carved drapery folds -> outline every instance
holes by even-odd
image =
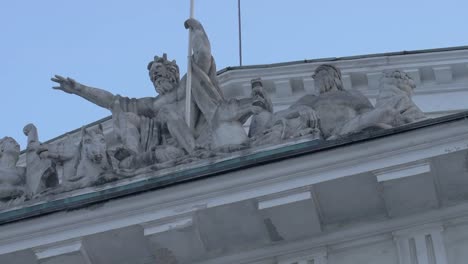
[[[57,76],[51,79],[59,85],[55,89],[79,96],[99,106],[110,110],[112,114],[112,133],[105,135],[101,124],[94,128],[82,129],[79,138],[67,136],[56,142],[45,144],[39,142],[36,126],[29,124],[23,130],[28,139],[25,168],[17,166],[20,153],[19,146],[14,139],[7,137],[0,140],[0,202],[4,204],[101,184],[146,172],[163,169],[211,157],[225,157],[228,153],[249,148],[256,149],[294,139],[329,140],[370,129],[387,129],[427,118],[410,98],[415,85],[407,73],[398,70],[386,72],[380,81],[380,93],[374,107],[367,98],[356,90],[344,90],[340,69],[332,65],[319,65],[312,76],[319,95],[305,95],[285,110],[275,111],[271,99],[260,78],[252,80],[252,91],[250,97],[238,99],[226,99],[218,85],[215,61],[211,54],[210,43],[202,25],[194,19],[188,19],[184,26],[193,30],[193,46],[192,121],[193,127],[189,128],[184,119],[186,78],[179,79],[179,69],[175,61],[169,61],[165,54],[161,57],[156,56],[148,65],[149,77],[158,93],[157,97],[151,97],[135,99],[113,94],[105,90],[84,85],[70,78]],[[251,117],[249,130],[244,129],[244,124]]]
[[[0,140],[0,202],[8,202],[18,198],[25,194],[25,168],[17,167],[16,165],[18,161],[20,153],[20,146],[13,138],[9,137],[5,137]]]
[[[310,106],[300,104],[291,106],[287,109],[275,112],[269,96],[263,87],[261,79],[255,79],[251,81],[252,85],[252,91],[253,105],[259,106],[262,110],[253,116],[249,130],[249,135],[251,138],[252,146],[260,146],[270,144],[274,144],[286,140],[300,137],[308,135],[311,139],[317,139],[321,138],[320,125],[320,119],[316,111]]]

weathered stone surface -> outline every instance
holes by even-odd
[[[394,118],[395,110],[386,108],[382,109],[375,109],[366,97],[356,90],[344,90],[341,78],[341,71],[333,65],[321,65],[315,71],[314,75],[315,85],[320,92],[319,96],[307,95],[299,99],[293,106],[294,107],[302,105],[307,106],[315,110],[320,118],[321,131],[324,137],[328,139],[342,136],[351,133],[356,133],[365,129],[376,128],[391,128],[389,124]]]
[[[412,100],[411,98],[416,85],[412,78],[405,72],[398,70],[386,72],[380,81],[379,94],[376,103],[376,108],[386,108],[395,110],[396,114],[395,118],[391,124],[393,126],[397,126],[425,119],[426,117],[416,104]]]
[[[73,139],[68,135],[66,135],[64,140],[56,143],[42,144],[39,148],[39,153],[41,157],[45,157],[51,159],[56,163],[56,167],[58,178],[63,182],[65,182],[72,178],[76,176],[76,169],[77,159],[79,158],[78,151],[78,145],[76,145]]]
[[[262,110],[252,117],[252,119],[249,130],[249,137],[253,137],[262,135],[265,130],[268,129],[269,124],[272,120],[274,110],[272,101],[267,91],[264,89],[263,84],[260,78],[256,79],[252,79],[251,82],[252,91],[251,92],[251,96],[253,99],[253,105],[259,106]]]
[[[101,125],[96,129],[89,131],[83,127],[81,133],[81,137],[78,147],[71,144],[54,146],[50,145],[44,145],[41,149],[41,156],[46,157],[57,162],[65,174],[63,175],[62,184],[57,190],[53,190],[48,193],[53,193],[85,187],[98,184],[102,181],[105,173],[113,170],[108,155],[106,141],[105,141]]]
[[[211,149],[223,152],[227,152],[241,148],[248,143],[248,137],[242,125],[251,115],[261,110],[259,107],[252,105],[251,99],[234,99],[226,100],[218,84],[216,73],[216,67],[214,59],[211,55],[211,48],[206,34],[201,24],[194,19],[190,19],[185,22],[185,27],[192,30],[192,41],[193,45],[192,68],[193,72],[192,91],[195,113],[199,112],[202,117],[206,120],[206,124],[199,124],[200,129],[195,125],[195,133],[206,133],[211,134],[211,140],[197,140],[199,145],[207,149]]]
[[[188,155],[197,155],[196,150],[200,147],[207,150],[212,149],[224,152],[238,149],[250,141],[242,125],[260,107],[252,106],[250,100],[226,100],[219,87],[216,75],[216,65],[211,53],[211,46],[202,25],[196,19],[190,19],[185,22],[185,27],[192,30],[193,55],[192,60],[193,77],[192,82],[192,118],[193,130],[188,128],[184,119],[186,78],[179,82],[179,70],[175,61],[168,61],[166,54],[162,57],[157,56],[148,66],[150,79],[159,95],[155,97],[142,98],[138,99],[118,96],[102,89],[90,87],[77,82],[70,78],[65,78],[58,75],[51,79],[59,84],[55,89],[61,90],[68,93],[78,95],[95,104],[111,110],[113,117],[115,137],[119,143],[115,146],[118,161],[123,161],[121,165],[125,170],[130,167],[148,165],[148,157],[152,156],[149,163],[165,163],[180,157],[182,153]],[[158,153],[152,153],[158,149]],[[162,153],[163,150],[170,153]]]
[[[270,98],[268,94],[264,89],[260,79],[252,80],[252,96],[254,100],[253,104],[262,108],[262,110],[252,118],[249,135],[252,137],[252,144],[255,146],[277,143],[282,140],[295,138],[311,134],[314,139],[320,138],[319,118],[313,109],[304,105],[296,105],[284,110],[280,111],[274,113]]]
[[[13,138],[9,137],[5,137],[0,140],[0,202],[4,201],[8,201],[17,198],[21,196],[25,193],[24,184],[24,180],[25,168],[17,167],[16,164],[19,158],[20,150],[20,146]]]
[[[251,97],[226,99],[219,87],[215,61],[211,53],[211,46],[207,35],[201,23],[193,18],[184,22],[184,27],[191,30],[192,52],[191,62],[192,74],[191,85],[192,93],[189,123],[185,118],[187,76],[180,79],[179,68],[175,61],[169,61],[165,53],[162,57],[156,56],[147,66],[149,77],[158,95],[154,97],[130,98],[113,94],[103,89],[87,86],[72,79],[57,75],[51,80],[58,84],[54,89],[79,96],[99,106],[110,110],[112,114],[112,134],[105,138],[101,124],[95,129],[82,129],[79,140],[68,138],[55,143],[40,144],[35,125],[26,125],[23,132],[29,137],[26,152],[26,168],[16,167],[20,149],[12,138],[5,138],[0,141],[2,148],[0,159],[0,200],[8,201],[21,196],[34,198],[38,196],[58,193],[100,184],[193,162],[212,157],[221,158],[232,152],[241,150],[248,154],[249,148],[281,143],[286,140],[303,137],[309,139],[332,139],[369,129],[385,129],[425,119],[424,113],[410,100],[415,84],[408,74],[398,70],[384,73],[380,81],[380,92],[375,106],[357,90],[344,90],[341,72],[336,66],[324,64],[316,68],[312,77],[314,89],[318,91],[318,95],[306,95],[286,109],[274,112],[271,99],[260,78],[251,80]],[[251,116],[251,123],[247,133],[244,124]],[[213,159],[205,162],[217,162]]]
[[[39,140],[37,129],[33,124],[27,124],[23,129],[24,134],[28,137],[27,143],[26,156],[26,184],[29,192],[33,195],[37,194],[48,188],[56,187],[58,185],[59,181],[56,169],[56,164],[51,160],[43,156],[41,157],[39,154],[41,144]]]

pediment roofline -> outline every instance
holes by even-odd
[[[98,188],[89,188],[72,193],[68,193],[54,197],[49,197],[45,200],[34,201],[30,204],[25,204],[0,212],[0,225],[23,219],[60,211],[80,208],[117,198],[165,188],[202,179],[211,178],[262,165],[266,165],[285,160],[297,158],[306,155],[315,155],[322,152],[337,150],[345,150],[345,147],[373,141],[407,133],[422,131],[426,128],[432,128],[443,127],[450,124],[460,123],[463,127],[468,117],[468,111],[423,121],[385,130],[362,132],[339,139],[326,141],[317,140],[309,141],[305,140],[292,143],[269,147],[246,155],[238,154],[231,157],[216,161],[207,162],[175,171],[171,171],[157,175],[147,175],[121,184],[105,185]],[[460,134],[462,129],[451,130],[437,129],[438,135],[428,131],[427,137],[437,137],[441,140],[452,137],[458,137],[455,133]],[[369,148],[364,148],[359,155],[349,155],[359,157],[368,155]],[[417,133],[412,135],[417,140],[423,140],[426,136]],[[339,156],[333,163],[340,163]],[[468,134],[464,131],[463,135]]]
[[[468,46],[457,46],[453,47],[440,48],[416,50],[391,52],[360,55],[349,56],[339,57],[331,57],[312,59],[307,59],[295,61],[277,63],[267,64],[262,64],[242,66],[230,66],[217,71],[218,76],[219,75],[230,71],[237,70],[254,69],[269,68],[285,66],[300,64],[333,62],[363,59],[383,57],[396,56],[409,55],[426,54],[443,52],[460,51],[468,51]]]

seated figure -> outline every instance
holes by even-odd
[[[179,79],[179,69],[175,61],[169,61],[165,54],[161,57],[156,56],[148,65],[149,76],[158,94],[156,97],[132,98],[115,95],[105,90],[88,86],[77,82],[70,78],[65,78],[57,75],[51,80],[59,84],[55,89],[79,96],[95,104],[111,111],[117,143],[121,145],[116,147],[113,156],[120,161],[119,166],[126,169],[150,165],[154,163],[167,163],[187,155],[199,155],[198,149],[227,151],[235,150],[249,141],[242,125],[259,108],[251,104],[251,100],[225,100],[219,87],[216,75],[216,67],[207,35],[200,22],[194,19],[190,19],[185,22],[185,27],[192,30],[193,53],[192,58],[192,89],[190,127],[188,127],[185,118],[185,102],[186,78]]]
[[[161,57],[156,56],[148,66],[150,78],[159,95],[157,97],[131,98],[115,95],[105,90],[84,85],[77,82],[72,79],[58,76],[52,79],[60,85],[54,88],[80,96],[95,104],[108,109],[112,112],[113,130],[117,143],[114,154],[115,158],[121,161],[140,153],[149,152],[158,147],[167,144],[171,144],[178,148],[183,149],[182,153],[192,153],[195,149],[195,140],[190,130],[186,125],[181,114],[180,106],[184,105],[177,99],[184,94],[179,88],[179,73],[177,64],[173,61],[169,61],[165,55]]]
[[[19,158],[20,150],[19,144],[11,137],[5,137],[0,140],[0,202],[7,202],[14,199],[19,197],[25,194],[25,168],[19,167],[16,165]]]

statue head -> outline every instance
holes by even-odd
[[[167,61],[167,55],[163,53],[163,57],[155,56],[153,61],[148,64],[149,77],[154,86],[156,90],[159,94],[163,94],[169,92],[178,87],[180,78],[178,65],[177,65],[175,60],[171,61]]]
[[[1,139],[0,140],[0,158],[4,156],[5,155],[7,155],[16,159],[16,161],[19,157],[20,153],[20,147],[16,140],[10,137],[5,137]]]
[[[316,89],[318,89],[320,94],[333,91],[340,91],[344,90],[342,81],[341,76],[341,71],[336,67],[332,65],[327,64],[323,64],[316,68],[315,73],[311,76],[313,77]]]
[[[260,78],[256,78],[251,80],[251,84],[252,90],[251,96],[254,100],[253,105],[261,107],[269,112],[273,113],[273,104],[270,97],[265,89],[264,89],[262,81]]]
[[[380,80],[380,86],[387,85],[391,85],[395,86],[399,89],[406,93],[406,94],[411,97],[413,91],[416,87],[416,85],[413,79],[406,73],[400,70],[395,70],[391,71],[387,71],[385,72]]]

